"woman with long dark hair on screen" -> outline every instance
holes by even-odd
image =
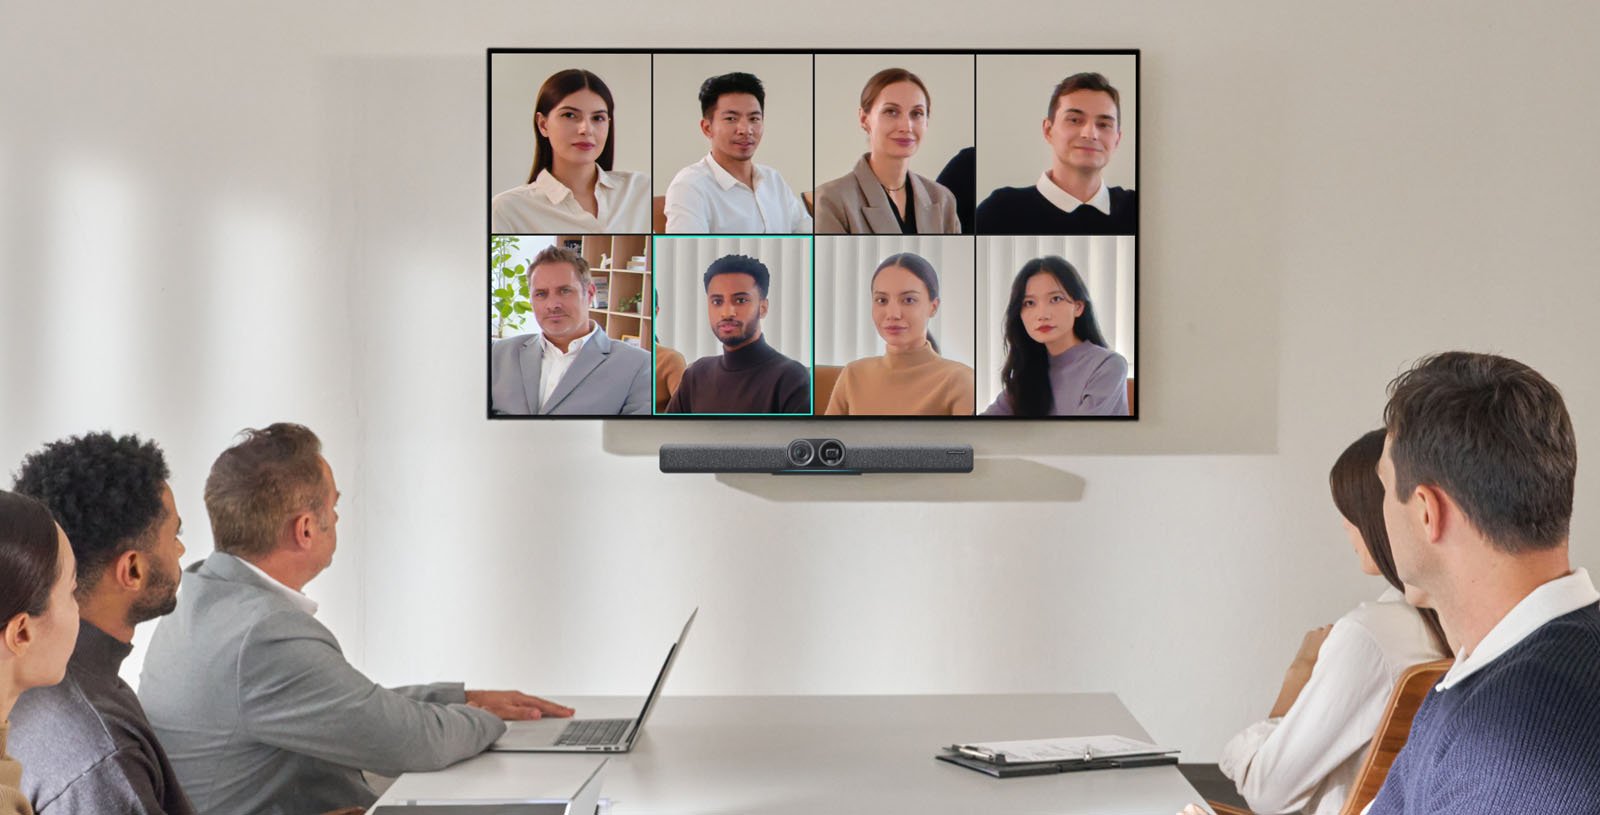
[[[56,684],[62,680],[77,640],[79,624],[78,608],[74,597],[76,562],[68,541],[43,503],[15,493],[0,491],[0,625],[4,625],[0,638],[0,815],[32,815],[33,808],[20,790],[23,767],[7,756],[8,718],[19,696],[28,689]]]
[[[868,283],[874,324],[885,345],[886,354],[853,361],[842,370],[826,407],[826,415],[972,415],[975,406],[974,375],[971,367],[943,357],[927,325],[940,308],[939,278],[931,263],[919,255],[905,251],[888,257],[879,264]]]
[[[1375,602],[1363,603],[1332,624],[1309,632],[1291,665],[1267,719],[1247,727],[1223,746],[1219,769],[1233,780],[1254,813],[1338,813],[1348,797],[1370,740],[1378,726],[1400,674],[1410,666],[1450,656],[1453,651],[1434,611],[1409,604],[1405,586],[1397,574],[1383,518],[1383,487],[1375,471],[1384,446],[1385,430],[1366,432],[1340,455],[1329,473],[1330,488],[1362,573],[1383,577],[1391,587]]]
[[[887,68],[873,75],[862,88],[857,120],[867,136],[869,151],[861,156],[850,173],[820,185],[816,197],[816,225],[818,233],[889,234],[957,234],[961,232],[954,194],[938,182],[909,170],[910,162],[921,146],[931,114],[931,99],[925,84],[917,75],[903,68]]]
[[[1126,359],[1108,347],[1097,322],[1087,287],[1075,268],[1060,256],[1046,256],[1026,262],[1013,282],[1004,319],[1006,356],[1001,372],[1002,391],[982,415],[1036,417],[1086,415],[1128,415]]]
[[[534,111],[535,153],[527,183],[496,194],[492,200],[492,231],[496,233],[646,233],[650,231],[650,183],[648,173],[613,170],[615,147],[614,99],[608,86],[591,71],[573,68],[551,75],[539,88]]]

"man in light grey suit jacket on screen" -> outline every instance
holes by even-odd
[[[217,551],[185,572],[176,610],[158,625],[143,666],[138,695],[196,811],[232,815],[299,815],[372,804],[377,797],[361,775],[364,770],[386,775],[439,769],[483,751],[506,730],[501,719],[534,719],[544,715],[571,716],[572,709],[512,691],[466,691],[457,683],[391,689],[379,687],[347,662],[334,635],[313,617],[317,607],[300,589],[329,565],[336,547],[337,488],[316,436],[302,425],[276,424],[260,430],[245,430],[243,440],[223,453],[213,466],[204,491]]]
[[[653,374],[648,351],[612,339],[588,316],[597,292],[586,261],[579,253],[555,244],[536,254],[529,270],[529,297],[541,332],[504,338],[491,345],[491,410],[495,413],[519,415],[541,414],[590,415],[650,414],[651,410]]]

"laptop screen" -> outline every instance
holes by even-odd
[[[669,650],[668,654],[635,724],[628,737],[628,744],[631,745],[641,731],[662,689],[673,664],[698,613],[698,607],[690,615],[678,639]]]

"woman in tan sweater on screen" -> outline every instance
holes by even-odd
[[[975,407],[974,371],[969,366],[942,358],[927,326],[940,307],[938,276],[928,260],[908,251],[891,256],[879,264],[871,279],[872,315],[876,329],[886,344],[886,354],[850,362],[841,373],[826,408],[826,415],[973,415]]]

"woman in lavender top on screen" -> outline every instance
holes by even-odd
[[[1028,260],[1014,280],[1005,316],[1005,346],[1008,352],[1001,371],[1002,391],[982,415],[1015,416],[1129,415],[1127,387],[1128,366],[1125,358],[1108,348],[1097,323],[1087,288],[1075,268],[1062,257],[1050,256]]]

